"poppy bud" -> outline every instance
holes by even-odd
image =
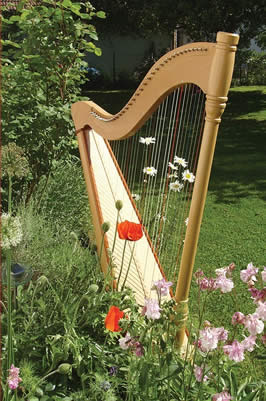
[[[91,284],[88,289],[88,292],[91,293],[95,293],[97,292],[99,288],[97,284]]]
[[[104,222],[102,225],[102,229],[104,233],[108,232],[108,231],[110,228],[110,223],[108,222]]]
[[[62,363],[64,364],[60,364],[58,368],[58,372],[61,374],[66,375],[64,374],[68,374],[72,372],[72,365],[71,365],[67,363]]]
[[[117,200],[115,204],[116,209],[119,211],[123,208],[123,202],[121,200]]]

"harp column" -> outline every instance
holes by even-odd
[[[177,302],[177,308],[180,312],[181,318],[178,323],[177,342],[178,346],[182,348],[185,338],[185,327],[188,314],[188,300],[199,234],[204,208],[216,141],[217,134],[222,115],[226,105],[228,92],[230,87],[233,72],[236,48],[240,37],[236,34],[231,34],[223,32],[218,32],[217,37],[216,50],[209,76],[208,89],[206,95],[206,119],[203,135],[201,148],[196,175],[195,185],[192,198],[189,219],[181,262],[176,290],[175,298]]]

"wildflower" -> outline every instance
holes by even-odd
[[[200,330],[199,341],[199,349],[200,347],[201,351],[206,352],[216,349],[218,344],[218,338],[217,333],[213,328],[207,327],[202,330]]]
[[[241,280],[246,283],[247,283],[251,280],[254,281],[258,280],[256,279],[256,275],[258,272],[258,268],[254,267],[252,263],[252,262],[248,264],[247,269],[241,270],[240,275]]]
[[[117,227],[119,238],[131,241],[136,241],[142,238],[143,234],[141,226],[141,224],[139,224],[125,220],[124,222],[119,223]]]
[[[223,341],[227,340],[228,336],[228,331],[226,330],[222,327],[220,328],[213,328],[213,330],[216,334],[218,339],[218,341]]]
[[[235,339],[231,345],[224,345],[223,347],[224,353],[228,356],[230,360],[232,360],[236,362],[239,362],[244,360],[244,346],[236,340]]]
[[[260,301],[262,302],[266,300],[266,287],[260,290],[254,287],[252,287],[248,289],[250,291],[251,295],[251,296],[254,300],[255,303],[258,303]]]
[[[20,370],[21,369],[17,368],[12,364],[10,369],[9,370],[9,375],[7,379],[9,388],[12,390],[13,390],[17,389],[19,384],[22,380],[19,376],[19,372]]]
[[[109,370],[109,376],[115,376],[117,374],[118,368],[115,366],[111,366]]]
[[[207,380],[209,379],[207,375],[204,375],[203,377],[203,368],[196,365],[194,365],[194,373],[196,380],[196,381],[200,382],[204,381],[203,382],[209,381]]]
[[[135,343],[134,341],[135,354],[138,358],[139,357],[143,356],[144,352],[144,350],[142,344],[140,342],[136,341]]]
[[[127,332],[125,337],[124,337],[120,339],[119,340],[119,346],[124,350],[128,349],[130,347],[132,338],[131,337],[129,333],[130,332]]]
[[[235,312],[233,316],[232,317],[232,323],[233,325],[240,324],[244,324],[245,320],[245,315],[243,313],[239,312]]]
[[[154,144],[156,140],[156,138],[154,137],[145,137],[147,138],[140,137],[139,142],[146,145]]]
[[[180,165],[185,168],[185,166],[186,168],[188,163],[184,160],[186,159],[176,156],[174,158],[174,163],[176,163]]]
[[[255,312],[258,316],[258,318],[265,321],[266,319],[266,302],[258,302],[258,306]]]
[[[182,177],[184,181],[190,181],[188,182],[193,183],[195,181],[195,177],[188,169],[186,170],[182,173]]]
[[[226,277],[224,276],[226,275],[220,274],[216,279],[216,288],[219,288],[223,294],[224,293],[231,292],[234,286],[234,284],[232,280]]]
[[[111,386],[110,382],[106,381],[103,381],[100,385],[100,386],[104,391],[108,391],[111,387]]]
[[[185,220],[185,224],[187,227],[189,220],[189,218],[186,218]]]
[[[261,334],[264,328],[264,323],[259,319],[259,315],[257,313],[253,313],[246,316],[245,322],[244,325],[251,335]]]
[[[208,278],[204,276],[203,278],[197,280],[197,283],[202,291],[207,290],[211,291],[216,289],[216,280],[213,278]]]
[[[263,268],[265,269],[261,272],[262,280],[266,282],[266,267]]]
[[[254,349],[256,342],[256,336],[255,336],[249,335],[251,336],[245,337],[245,339],[241,342],[241,346],[244,348],[244,352],[246,350],[250,352],[252,352]]]
[[[16,246],[21,242],[22,238],[22,228],[20,220],[21,219],[17,216],[14,217],[9,214],[3,213],[1,217],[1,226],[2,230],[1,243],[1,247],[4,249],[9,249]]]
[[[160,308],[158,303],[157,300],[153,299],[145,299],[145,305],[142,311],[142,314],[147,316],[148,319],[154,319],[152,320],[159,319],[160,317],[160,312],[161,308]]]
[[[233,399],[231,395],[226,391],[222,391],[224,392],[218,393],[212,396],[212,401],[229,401]]]
[[[140,196],[139,194],[132,194],[132,198],[136,201],[139,201],[141,197]]]
[[[19,178],[27,176],[29,172],[29,165],[23,149],[15,144],[16,143],[12,142],[2,147],[2,154],[1,152],[2,160],[2,172],[3,176],[6,175],[10,177],[15,177]]]
[[[169,189],[175,192],[178,192],[176,191],[180,192],[184,186],[183,184],[182,184],[177,180],[169,184]]]
[[[157,169],[156,169],[153,167],[146,167],[143,169],[143,173],[144,173],[151,176],[155,176],[157,173]]]
[[[173,170],[178,170],[178,166],[176,166],[170,162],[169,161],[168,166]]]
[[[174,284],[171,282],[167,282],[164,278],[158,281],[154,282],[154,286],[156,287],[158,294],[160,294],[162,296],[168,296],[169,294],[169,288]]]
[[[124,312],[119,309],[119,308],[115,306],[111,306],[107,315],[105,319],[105,325],[106,329],[111,331],[114,332],[118,332],[122,330],[120,326],[118,325],[120,318],[121,320],[124,316]]]

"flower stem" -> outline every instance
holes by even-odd
[[[135,246],[135,242],[134,241],[133,248],[131,254],[131,255],[129,263],[126,274],[124,280],[124,281],[121,287],[121,290],[122,292],[125,286],[129,271],[131,263],[133,258]]]
[[[124,245],[122,257],[120,270],[117,282],[117,289],[118,291],[118,287],[122,272],[123,265],[125,253],[126,243],[127,245],[127,240],[125,240],[125,244]]]

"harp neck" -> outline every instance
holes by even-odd
[[[171,51],[157,61],[147,74],[129,101],[121,111],[114,115],[109,113],[91,101],[83,101],[75,103],[72,107],[72,113],[77,133],[87,126],[93,129],[106,139],[112,140],[116,140],[128,137],[134,134],[143,124],[166,96],[177,87],[187,83],[193,83],[201,88],[203,92],[210,96],[212,101],[217,97],[222,98],[222,101],[218,99],[218,103],[224,104],[227,99],[227,95],[232,77],[236,47],[239,38],[238,35],[221,32],[217,33],[217,43],[207,43],[203,42],[187,44]]]

